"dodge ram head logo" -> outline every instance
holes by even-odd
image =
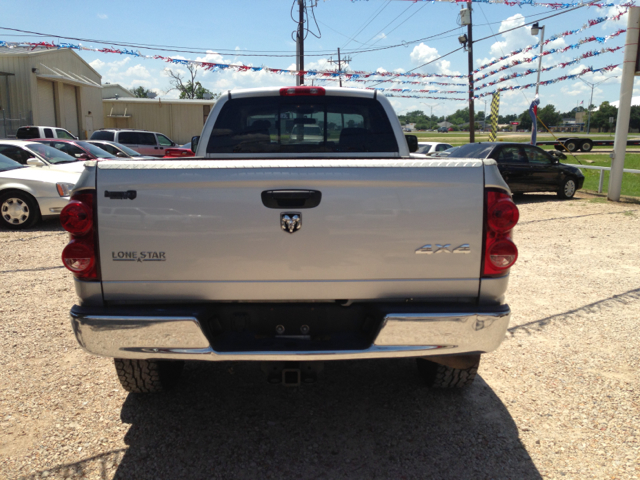
[[[298,230],[300,230],[302,225],[301,214],[299,213],[281,213],[281,228],[285,231],[291,234]]]

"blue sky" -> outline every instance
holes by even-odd
[[[187,47],[197,53],[165,51],[151,48],[137,49],[144,55],[159,55],[211,62],[295,69],[295,43],[291,37],[296,25],[290,16],[293,0],[175,1],[65,1],[62,8],[59,2],[34,0],[27,3],[0,1],[2,15],[0,26],[64,36],[113,42],[104,44],[93,41],[66,40],[87,47],[103,48],[123,42]],[[467,30],[457,26],[459,5],[446,3],[375,0],[365,1],[328,0],[316,2],[315,14],[321,34],[319,39],[309,34],[305,42],[305,68],[329,69],[328,58],[340,47],[343,52],[401,44],[406,45],[374,52],[351,54],[350,69],[366,71],[407,71],[459,47],[457,37]],[[177,97],[177,92],[171,90],[165,68],[180,70],[179,66],[131,56],[83,51],[79,54],[103,76],[103,82],[119,83],[128,88],[141,85],[167,97]],[[548,8],[526,6],[522,7],[491,4],[473,4],[474,39],[499,33],[511,27],[559,13]],[[295,84],[294,77],[258,72],[212,72],[200,71],[197,78],[206,87],[215,92],[238,88]],[[514,50],[538,42],[526,27],[474,44],[476,66]],[[591,89],[580,80],[561,82],[540,88],[541,104],[553,103],[561,111],[568,111],[581,101],[588,105]],[[580,27],[588,20],[615,13],[615,8],[582,8],[576,11],[541,21],[546,26],[545,37]],[[445,115],[465,106],[463,101],[390,98],[398,113],[420,109],[439,115]],[[596,68],[621,63],[623,55],[622,50],[582,61],[576,65],[543,73],[541,80],[551,79],[579,71],[588,66]],[[467,52],[460,51],[416,71],[426,73],[467,73]],[[627,26],[625,15],[618,23],[607,22],[549,44],[545,48],[560,48],[592,35],[603,36]],[[534,96],[534,89],[502,93],[500,114],[519,113],[526,109]],[[570,60],[587,51],[624,45],[624,34],[602,45],[594,42],[564,53],[544,57],[543,67]],[[596,86],[593,104],[619,99],[619,76]],[[62,41],[49,36],[40,37],[0,29],[0,41]],[[622,74],[619,68],[608,74],[587,74],[583,78],[592,83]],[[503,71],[487,81],[530,68],[537,68],[535,63]],[[409,86],[413,88],[461,90],[465,87]],[[453,29],[448,35],[420,42],[414,41]],[[535,83],[535,74],[518,79],[519,84]],[[255,56],[257,50],[276,55],[291,55],[279,57]],[[484,100],[476,100],[476,110],[484,110]],[[515,85],[515,79],[498,86]],[[633,94],[640,94],[639,80]],[[460,98],[465,95],[434,95]],[[312,21],[311,29],[317,34],[317,28]],[[433,80],[460,83],[456,80]]]

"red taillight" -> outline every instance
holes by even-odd
[[[517,248],[511,239],[511,232],[519,220],[519,210],[507,193],[497,189],[487,189],[485,204],[485,239],[483,265],[483,276],[497,276],[504,275],[517,259],[518,253]]]
[[[193,151],[188,150],[174,149],[166,149],[165,152],[165,157],[189,157],[194,155]]]
[[[69,270],[77,274],[83,274],[91,270],[95,263],[95,255],[93,250],[85,243],[80,242],[74,239],[63,249],[62,257],[64,264]]]
[[[94,221],[94,192],[89,193],[80,193],[72,196],[70,201],[62,210],[60,219],[63,228],[70,233],[70,242],[64,249],[62,253],[62,260],[65,267],[74,273],[77,278],[99,280]]]
[[[514,243],[508,239],[504,239],[492,244],[488,251],[489,259],[491,263],[495,268],[502,269],[508,268],[514,264],[517,258],[518,252]]]
[[[280,96],[324,96],[326,92],[324,88],[320,87],[299,86],[297,87],[286,87],[280,89]]]
[[[63,228],[70,233],[79,236],[85,235],[87,233],[92,229],[93,222],[91,209],[83,202],[76,200],[71,200],[62,210],[60,216],[60,221]]]
[[[490,228],[496,232],[502,233],[507,232],[513,229],[517,223],[519,218],[519,211],[517,207],[510,198],[496,198],[497,196],[496,192],[489,192],[487,204],[487,221]]]

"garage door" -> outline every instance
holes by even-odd
[[[63,127],[70,131],[74,135],[78,136],[79,132],[76,93],[76,87],[74,86],[65,84],[63,87],[64,115]]]
[[[56,126],[55,115],[54,87],[54,83],[46,80],[38,79],[37,83],[38,95],[38,106],[39,118],[37,124],[45,126]]]

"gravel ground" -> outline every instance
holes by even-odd
[[[571,201],[558,201],[554,195],[533,195],[520,199],[521,220],[515,236],[521,255],[513,270],[507,299],[513,311],[510,333],[498,351],[484,356],[475,385],[462,392],[430,391],[421,385],[412,360],[385,360],[327,363],[318,384],[295,389],[267,385],[257,363],[199,363],[188,365],[179,391],[158,396],[130,396],[119,387],[111,360],[88,355],[79,348],[71,332],[67,311],[75,300],[71,278],[58,259],[67,239],[54,220],[27,232],[0,231],[0,403],[0,478],[294,478],[317,479],[342,478],[513,478],[640,478],[640,353],[640,204],[613,204],[585,195]]]

